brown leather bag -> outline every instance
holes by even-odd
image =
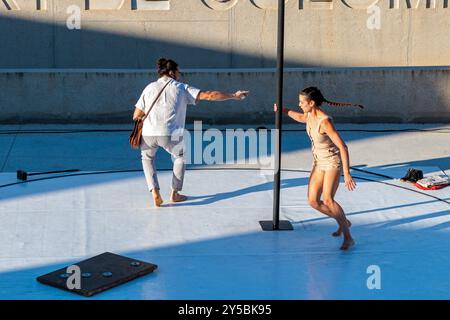
[[[143,118],[135,120],[134,125],[134,127],[132,133],[130,134],[129,141],[130,144],[133,149],[137,149],[140,147],[141,143],[143,124],[145,120],[148,116],[161,95],[164,91],[165,89],[172,80],[169,80],[160,91],[150,107],[148,111]]]

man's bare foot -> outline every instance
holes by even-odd
[[[342,229],[340,226],[337,231],[333,233],[332,234],[333,237],[338,237],[342,235]],[[348,225],[349,229],[352,225],[352,223],[348,220],[347,219]]]
[[[349,248],[355,245],[355,241],[351,238],[347,240],[344,240],[344,241],[341,247],[340,246],[340,250],[347,251],[345,250],[351,249]]]
[[[163,202],[163,200],[158,190],[153,190],[152,192],[154,204],[156,207],[160,207]]]
[[[177,193],[179,192],[173,191],[170,197],[171,202],[175,202],[174,203],[178,202],[182,202],[187,200],[187,196]]]

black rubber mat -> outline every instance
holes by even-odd
[[[129,258],[111,253],[107,252],[72,265],[79,267],[80,284],[79,288],[75,288],[71,289],[68,285],[69,280],[72,284],[75,273],[67,273],[68,266],[37,278],[38,282],[48,285],[88,297],[89,297],[135,279],[153,272],[157,269],[157,265]]]

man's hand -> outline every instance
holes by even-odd
[[[234,96],[237,101],[238,100],[242,100],[246,98],[248,96],[249,92],[250,91],[241,91],[241,90],[234,93]]]
[[[145,113],[141,110],[137,108],[136,107],[133,115],[133,121],[136,121],[143,118],[145,115]]]

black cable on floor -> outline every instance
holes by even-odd
[[[396,185],[382,181],[376,181],[387,185],[396,186],[394,187],[405,189],[414,192],[431,197],[437,200],[442,201],[448,204],[450,204],[450,202],[444,199],[422,192],[418,190],[411,189],[406,187]],[[352,170],[358,171],[362,172],[381,177],[393,180],[396,178],[385,175],[365,170],[358,168],[351,167]],[[364,180],[364,178],[360,178],[362,177],[358,178]]]
[[[394,178],[389,176],[377,173],[372,172],[358,168],[353,167],[349,167],[352,169],[356,171],[358,171],[374,175],[389,179],[394,179]]]
[[[65,134],[88,133],[109,133],[124,132],[131,133],[131,128],[129,129],[90,129],[68,130],[25,130],[21,131],[13,130],[0,130],[0,135],[29,134]],[[340,129],[339,132],[354,132],[377,133],[407,132],[422,132],[437,133],[441,133],[445,134],[450,133],[450,129],[445,128],[427,129],[417,129],[411,128],[413,129]],[[204,132],[210,129],[214,129],[223,132],[227,130],[236,130],[240,128],[216,129],[218,128],[205,128],[200,131]],[[306,129],[283,129],[282,132],[306,132]],[[259,130],[264,129],[271,130],[266,128],[242,128],[245,130],[252,129]],[[186,130],[191,132],[199,130],[187,129]]]
[[[120,173],[137,172],[142,172],[142,170],[136,170],[116,170],[110,171],[90,172],[74,174],[54,176],[50,177],[45,177],[26,181],[22,181],[3,185],[0,185],[0,188],[4,188],[16,185],[40,181],[49,180],[68,177],[81,176],[93,175],[108,174]],[[416,190],[382,181],[361,177],[355,176],[351,176],[360,180],[380,183],[394,187],[403,189],[417,193],[434,199],[445,203],[450,204],[450,202],[444,199]],[[205,171],[234,170],[251,171],[262,170],[259,168],[204,168],[199,167],[193,168],[186,169],[192,171]],[[281,171],[292,172],[297,172],[310,173],[310,170],[290,169],[281,169]],[[363,170],[367,173],[379,176],[379,174]],[[173,169],[158,169],[158,171],[170,171]],[[385,175],[384,177],[394,179]],[[363,169],[359,169],[360,171]]]

